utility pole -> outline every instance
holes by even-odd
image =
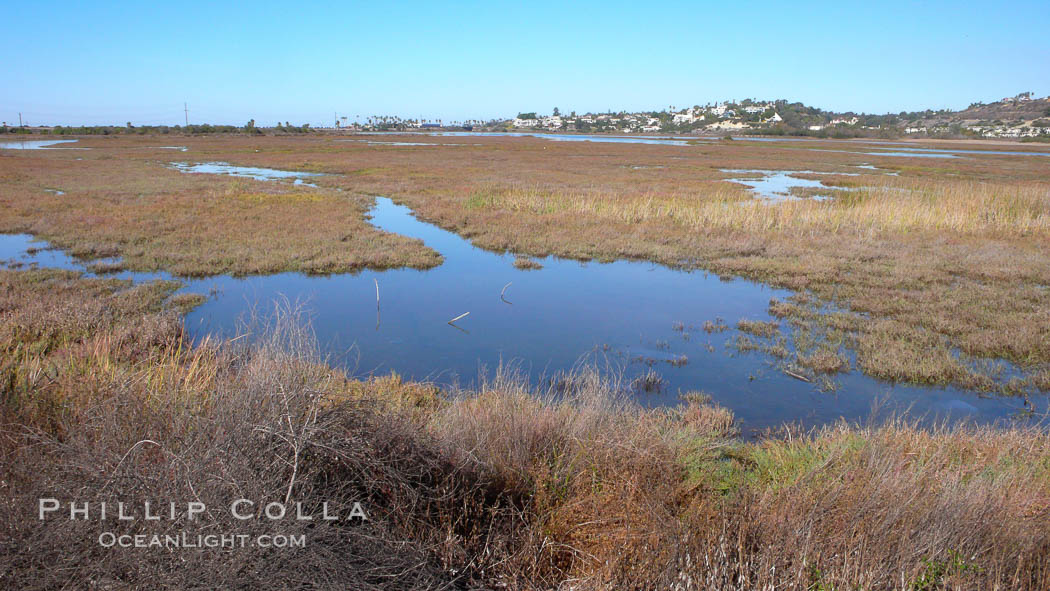
[[[187,103],[184,102],[185,124],[188,128],[188,107]]]

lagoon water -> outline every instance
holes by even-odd
[[[409,378],[469,386],[502,364],[515,366],[536,384],[580,363],[593,363],[622,374],[626,382],[652,368],[666,380],[661,391],[634,393],[645,406],[677,404],[680,391],[702,390],[735,412],[746,430],[792,422],[807,425],[826,424],[840,419],[863,420],[874,415],[906,411],[929,418],[958,416],[983,422],[1008,417],[1020,409],[1020,400],[987,398],[956,389],[893,386],[853,372],[836,377],[838,391],[821,392],[812,384],[790,378],[762,353],[739,353],[728,344],[740,334],[733,328],[738,319],[768,320],[768,300],[790,296],[790,292],[743,280],[726,280],[701,272],[684,272],[645,262],[584,263],[551,257],[541,260],[543,269],[527,271],[513,267],[514,255],[481,250],[457,235],[416,219],[407,208],[380,197],[371,213],[372,224],[386,231],[419,238],[444,256],[444,264],[427,271],[404,269],[318,277],[291,273],[241,278],[224,276],[186,281],[181,291],[210,294],[209,300],[186,317],[187,329],[196,340],[212,334],[231,338],[243,332],[243,321],[254,311],[264,316],[279,302],[301,303],[324,352],[332,362],[347,368],[356,376],[397,372]],[[77,269],[85,267],[54,249],[26,254],[34,244],[28,235],[0,236],[0,260]],[[704,322],[723,319],[731,329],[709,334],[701,329]],[[121,273],[117,276],[132,279],[168,278],[165,274]],[[377,314],[375,283],[379,283],[380,303]],[[470,312],[452,326],[447,321]]]
[[[770,203],[774,203],[801,199],[791,194],[791,189],[796,188],[825,189],[830,192],[836,190],[818,180],[799,178],[792,175],[803,174],[818,175],[826,173],[804,170],[799,171],[781,170],[729,169],[722,169],[721,172],[747,175],[739,178],[724,179],[727,182],[731,182],[747,186],[756,197]],[[833,173],[839,176],[857,176],[858,173]],[[828,196],[814,195],[813,199],[822,200]]]
[[[47,149],[52,149],[52,146],[60,144],[73,143],[79,140],[24,140],[0,142],[0,149],[28,150]],[[67,149],[87,149],[85,148],[64,148]]]
[[[220,174],[263,181],[272,180],[293,180],[293,184],[301,184],[313,187],[317,186],[306,182],[304,178],[323,176],[323,173],[316,173],[278,170],[267,168],[236,166],[221,162],[212,162],[193,164],[176,162],[171,166],[181,172],[193,174]]]
[[[852,153],[880,156],[941,158],[956,158],[960,155],[974,154],[1008,156],[1050,156],[1050,152],[1032,151],[988,150],[968,148],[928,148],[911,146],[909,142],[856,139],[836,139],[814,138],[799,136],[762,136],[736,135],[729,139],[759,142],[798,142],[802,145],[809,143],[820,145],[828,143],[854,144],[861,148],[871,144],[895,146],[892,150]],[[424,135],[458,137],[532,137],[555,141],[608,143],[632,143],[687,146],[723,139],[716,136],[674,136],[590,134],[535,132],[461,132],[433,132]],[[373,132],[369,135],[412,135],[404,132]],[[849,152],[849,150],[825,150]]]

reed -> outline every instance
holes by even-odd
[[[530,215],[575,214],[631,224],[654,222],[680,225],[690,230],[748,232],[762,235],[772,231],[800,237],[819,232],[869,236],[873,234],[895,235],[916,232],[948,232],[953,234],[997,237],[1050,236],[1050,198],[1047,186],[880,178],[870,180],[873,186],[837,192],[834,199],[822,201],[807,199],[766,204],[740,194],[736,188],[716,186],[702,192],[642,193],[618,199],[599,193],[564,192],[537,187],[497,187],[484,190],[483,207]]]
[[[21,389],[6,392],[0,411],[0,490],[10,505],[0,516],[7,551],[0,553],[0,572],[10,585],[24,590],[95,586],[112,581],[133,589],[221,587],[286,588],[291,580],[323,589],[469,588],[548,589],[572,585],[576,589],[922,588],[1042,590],[1050,583],[1050,438],[1041,427],[919,426],[902,420],[866,425],[837,424],[805,433],[793,428],[739,440],[731,414],[700,393],[685,394],[679,408],[644,409],[631,400],[622,376],[585,364],[542,385],[529,384],[514,367],[502,366],[474,389],[444,391],[391,376],[354,380],[325,364],[308,328],[294,310],[276,309],[267,326],[251,326],[239,340],[187,346],[167,302],[168,287],[83,278],[57,271],[0,272],[6,369]],[[358,525],[234,519],[221,513],[167,524],[193,535],[227,529],[250,535],[305,534],[309,551],[285,553],[254,547],[228,552],[100,552],[97,521],[36,519],[37,498],[57,494],[97,503],[195,499],[218,508],[237,498],[330,505],[336,512],[362,501],[371,520]],[[128,535],[156,533],[151,521],[106,525]]]

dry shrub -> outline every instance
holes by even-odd
[[[446,408],[433,419],[436,431],[448,445],[501,475],[503,481],[523,493],[531,521],[523,548],[504,567],[516,588],[550,588],[571,579],[575,588],[626,588],[664,574],[676,534],[676,474],[681,473],[663,413],[646,413],[625,397],[624,388],[592,368],[582,368],[563,378],[545,392],[530,391],[518,375],[501,372],[478,393]]]
[[[689,561],[698,566],[688,574],[694,589],[743,588],[983,589],[987,588],[1044,589],[1050,581],[1050,501],[1048,439],[1044,433],[1022,429],[937,429],[929,433],[902,422],[879,428],[832,427],[796,440],[763,442],[731,461],[740,468],[722,474],[738,480],[737,494],[722,507],[722,528],[694,527]]]
[[[478,574],[473,559],[501,529],[492,525],[502,515],[518,514],[506,496],[469,465],[459,465],[410,420],[364,399],[338,394],[345,379],[322,364],[302,331],[281,329],[249,346],[207,347],[215,377],[204,389],[187,392],[184,381],[168,380],[148,388],[144,367],[119,384],[109,383],[105,398],[89,402],[77,416],[64,418],[57,435],[24,426],[5,426],[3,538],[9,550],[0,561],[0,577],[18,588],[33,589],[94,585],[136,588],[344,588],[349,582],[357,589],[438,588]],[[218,550],[104,549],[97,539],[103,531],[132,534],[184,533],[190,537],[211,533],[307,535],[307,547],[299,549],[238,548]],[[123,523],[36,518],[37,499],[52,497],[67,501],[131,505],[203,502],[209,508],[204,518],[193,521],[182,515],[156,525],[140,519]],[[316,521],[236,519],[227,511],[233,499],[254,500],[257,512],[266,502],[301,503]],[[367,510],[369,522],[319,521],[324,502],[335,515],[348,516],[357,501]],[[71,565],[58,571],[50,567],[59,562]],[[506,552],[497,539],[490,548]],[[191,358],[179,360],[185,373]]]
[[[734,439],[733,417],[701,394],[686,394],[684,406],[646,411],[630,400],[628,384],[586,365],[537,391],[512,371],[502,370],[476,390],[445,393],[391,376],[358,382],[329,367],[295,314],[276,313],[271,329],[234,342],[185,346],[163,306],[167,292],[155,285],[139,287],[50,273],[4,276],[4,351],[23,351],[8,368],[21,395],[4,397],[4,421],[0,426],[0,578],[9,588],[203,588],[392,589],[398,588],[621,589],[860,588],[1047,589],[1050,585],[1050,438],[1040,427],[923,428],[898,421],[879,427],[838,425],[803,435],[792,431],[747,442]],[[306,535],[305,549],[104,549],[97,538],[102,533],[216,533]],[[124,522],[35,517],[40,497],[89,503],[202,502],[210,509],[203,519]],[[226,508],[239,497],[257,502],[302,503],[307,513],[318,515],[323,502],[344,517],[360,501],[370,521],[235,520]],[[44,304],[34,304],[33,288],[50,295]],[[56,408],[34,407],[38,395]],[[98,289],[95,300],[77,296]]]

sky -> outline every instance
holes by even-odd
[[[187,103],[190,122],[271,125],[279,121],[331,125],[336,114],[352,120],[378,114],[446,121],[513,117],[517,112],[655,110],[733,99],[789,99],[830,110],[878,113],[944,108],[961,109],[975,101],[989,102],[1030,90],[1040,97],[1050,94],[1050,8],[1045,1],[979,2],[642,2],[359,2],[139,2],[54,2],[41,0],[6,4],[0,41],[0,118],[11,125],[21,115],[30,124],[182,124]]]

